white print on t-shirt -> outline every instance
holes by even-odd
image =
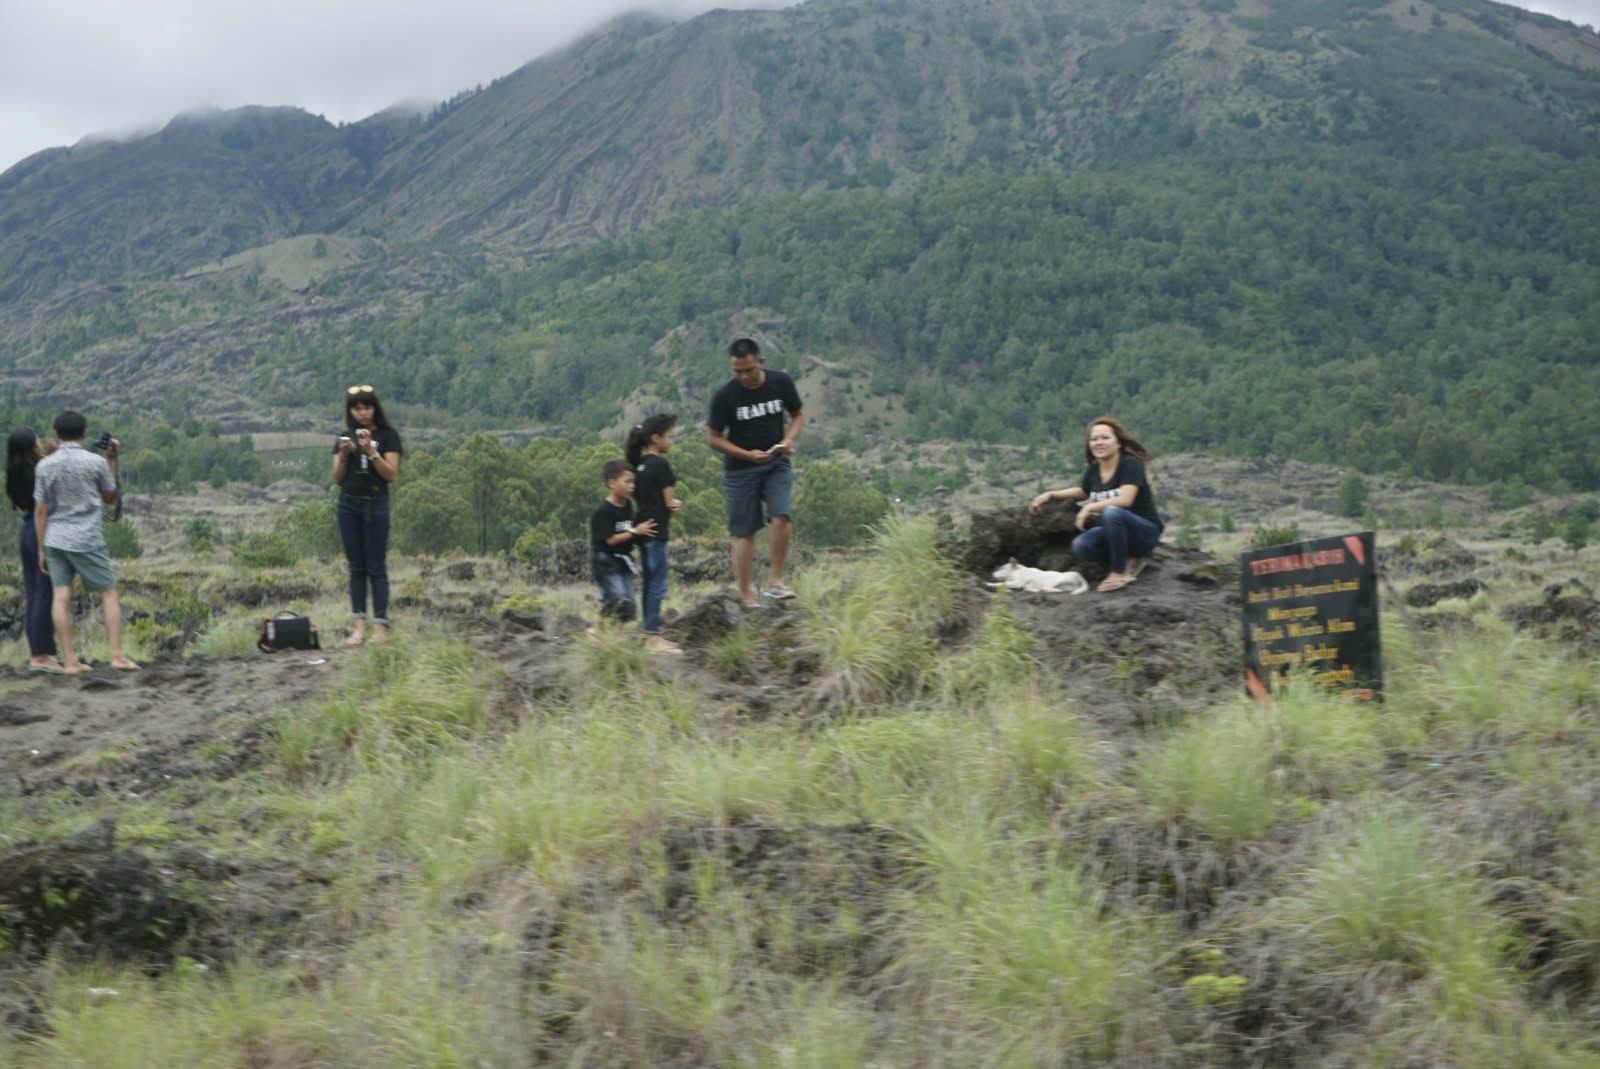
[[[736,407],[735,418],[739,421],[746,421],[778,414],[782,411],[784,403],[780,400],[773,400],[752,405]]]
[[[1120,491],[1120,487],[1101,491],[1091,492],[1088,500],[1092,503],[1111,499],[1116,497]]]
[[[614,528],[615,533],[632,532],[634,528],[632,520],[620,520],[615,521]]]

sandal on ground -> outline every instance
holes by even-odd
[[[1129,562],[1130,566],[1129,571],[1131,577],[1136,578],[1142,573],[1149,563],[1149,557],[1132,557]]]
[[[1113,580],[1109,579],[1105,580],[1095,588],[1097,592],[1108,593],[1121,589],[1134,581],[1133,576]]]
[[[645,647],[646,651],[653,654],[666,655],[680,655],[684,652],[681,647],[659,635],[651,635],[646,638]]]
[[[118,671],[125,672],[136,672],[141,670],[141,666],[130,659],[124,658],[122,663],[118,663],[114,661],[110,662],[110,666]]]
[[[784,584],[778,583],[770,586],[763,592],[763,596],[775,600],[786,600],[795,598],[796,594],[791,588]]]
[[[49,665],[28,665],[28,672],[52,675],[65,675],[67,672],[64,666],[57,664]]]
[[[348,647],[357,647],[363,644],[365,640],[365,636],[351,635],[345,639],[344,645]]]

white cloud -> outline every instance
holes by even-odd
[[[296,105],[334,120],[354,121],[402,101],[436,101],[501,75],[625,11],[651,5],[636,0],[378,0],[0,0],[0,170],[43,148],[74,143],[87,135],[158,127],[176,113],[201,107],[233,107],[249,104]],[[656,0],[655,6],[672,17],[687,18],[716,6],[779,7],[793,0]],[[1537,0],[1526,6],[1600,27],[1600,0]]]
[[[496,78],[620,14],[646,7],[681,20],[718,6],[778,7],[784,0],[749,0],[719,4],[711,0],[596,0],[581,4],[546,0],[145,0],[0,0],[0,170],[41,149],[74,143],[87,135],[158,127],[177,113],[198,108],[255,104],[299,106],[333,120],[358,120],[402,101],[437,101]]]

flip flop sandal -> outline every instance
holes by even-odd
[[[1131,577],[1123,579],[1108,581],[1110,585],[1103,583],[1095,588],[1097,592],[1106,593],[1114,592],[1123,588],[1135,580]]]
[[[27,670],[32,673],[37,673],[51,675],[67,675],[66,671],[64,667],[56,666],[32,666],[30,665]]]
[[[1149,557],[1136,557],[1130,559],[1130,580],[1138,577],[1149,564]]]
[[[787,600],[797,597],[793,590],[786,585],[782,584],[774,584],[768,588],[763,592],[763,596],[776,600]]]

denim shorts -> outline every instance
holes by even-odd
[[[738,469],[725,469],[723,484],[728,528],[731,536],[737,538],[755,535],[771,518],[790,515],[793,478],[791,460],[785,456],[766,463]]]

